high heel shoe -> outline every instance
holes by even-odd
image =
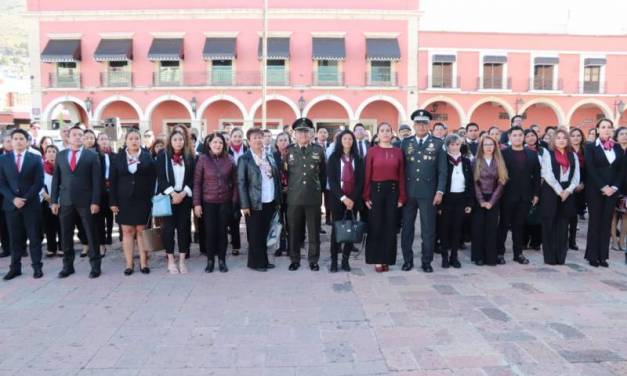
[[[132,275],[134,271],[134,265],[133,265],[130,267],[125,269],[124,272],[125,275],[128,276]]]

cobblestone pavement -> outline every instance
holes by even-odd
[[[273,258],[278,268],[265,274],[246,269],[245,255],[228,258],[230,273],[203,273],[205,262],[195,248],[187,275],[167,275],[163,253],[151,255],[152,274],[124,276],[120,251],[110,250],[103,262],[103,274],[98,280],[88,280],[88,260],[77,258],[77,273],[64,281],[56,278],[62,260],[46,258],[42,280],[32,280],[30,268],[24,267],[25,275],[10,282],[0,283],[0,375],[304,375],[493,375],[627,375],[627,270],[622,253],[612,251],[610,269],[588,267],[582,251],[569,253],[566,266],[544,266],[540,251],[525,251],[532,263],[525,266],[512,263],[509,250],[507,266],[479,267],[469,264],[469,251],[463,251],[463,269],[440,269],[437,255],[433,274],[400,271],[398,264],[388,273],[376,274],[359,254],[351,260],[353,272],[328,274],[328,235],[323,237],[321,272],[312,272],[305,268],[289,273],[287,257]],[[0,259],[0,273],[6,273],[9,260]],[[580,231],[579,245],[583,248],[585,231]]]

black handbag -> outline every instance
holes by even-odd
[[[355,214],[350,210],[352,219],[347,219],[348,209],[344,215],[343,219],[341,220],[334,221],[333,226],[336,243],[361,243],[367,231],[367,226],[366,222],[355,220]]]

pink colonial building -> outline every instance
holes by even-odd
[[[475,120],[483,129],[493,125],[506,126],[513,114],[523,114],[529,123],[591,127],[599,117],[607,117],[627,125],[624,102],[627,91],[627,37],[560,35],[527,35],[438,32],[420,30],[419,0],[355,1],[316,0],[314,10],[309,0],[270,0],[269,19],[267,116],[269,128],[291,123],[297,116],[308,116],[319,126],[330,128],[362,122],[370,127],[385,120],[396,126],[408,120],[413,109],[427,108],[453,129]],[[33,84],[33,115],[47,125],[80,121],[95,127],[109,119],[118,117],[123,125],[134,125],[160,133],[177,123],[186,123],[203,133],[231,124],[249,126],[261,123],[261,81],[260,38],[263,26],[262,0],[150,0],[28,0],[28,19],[31,23],[30,47]]]

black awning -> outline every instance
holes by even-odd
[[[132,45],[133,47],[132,39],[102,39],[99,44],[94,54],[94,59],[101,62],[110,61],[127,61],[132,60]]]
[[[204,47],[203,52],[203,58],[206,60],[231,60],[236,58],[236,38],[206,38]]]
[[[267,59],[289,59],[290,55],[290,38],[268,38],[267,47]],[[262,38],[259,39],[258,54],[259,58],[262,58]]]
[[[604,58],[588,58],[584,59],[584,65],[587,66],[601,66],[606,65],[606,59]]]
[[[503,64],[507,63],[507,56],[497,55],[485,55],[483,58],[483,63],[486,64]]]
[[[400,53],[400,49],[398,41],[396,38],[370,38],[366,40],[366,56],[367,60],[390,61],[399,60],[401,56]]]
[[[175,39],[155,38],[152,43],[149,51],[148,56],[149,60],[156,61],[175,61],[184,59],[183,44],[183,39],[179,38]]]
[[[451,55],[437,54],[432,56],[432,62],[435,63],[454,63],[456,60],[456,55]]]
[[[345,46],[345,42],[344,38],[313,38],[312,58],[316,60],[344,60],[346,55]]]
[[[54,39],[49,41],[41,54],[41,61],[47,63],[72,62],[79,62],[81,59],[81,39],[55,40]]]
[[[555,65],[559,64],[559,58],[557,57],[536,57],[534,60],[534,64],[537,65]]]

